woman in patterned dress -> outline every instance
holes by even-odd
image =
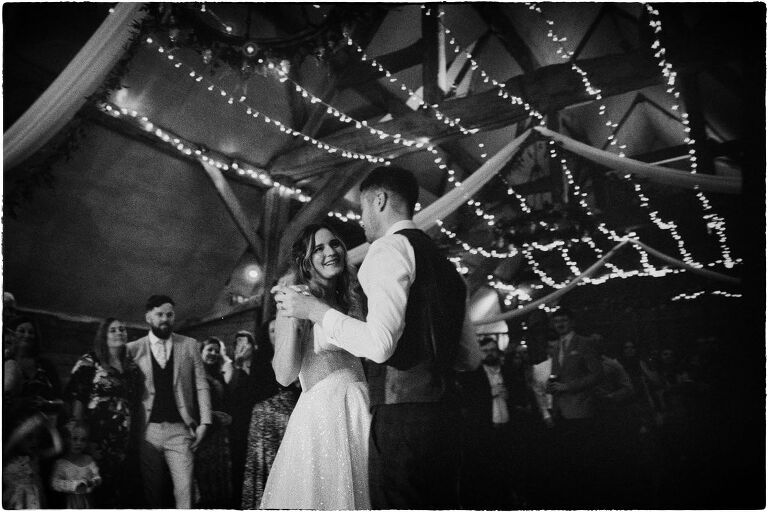
[[[259,507],[269,472],[278,450],[289,419],[298,398],[297,388],[293,385],[286,387],[278,385],[271,363],[274,353],[274,318],[262,328],[263,336],[253,357],[250,374],[257,381],[258,393],[250,415],[250,425],[247,436],[247,449],[244,472],[241,504],[243,509],[255,509]]]
[[[101,471],[103,483],[94,495],[94,505],[101,508],[126,507],[130,500],[130,471],[126,471],[131,425],[131,412],[136,396],[138,374],[136,366],[126,359],[127,330],[125,323],[111,316],[100,325],[95,338],[93,351],[82,356],[74,365],[66,393],[71,402],[73,419],[84,421],[91,429],[91,452]]]

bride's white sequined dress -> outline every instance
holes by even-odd
[[[312,335],[305,337],[299,378],[303,391],[291,416],[283,439],[268,477],[261,505],[264,509],[370,509],[368,481],[368,441],[371,421],[368,389],[360,359],[328,343],[320,325],[314,325]]]

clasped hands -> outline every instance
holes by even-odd
[[[284,316],[300,319],[308,319],[316,323],[320,323],[324,314],[330,307],[325,303],[311,294],[305,286],[296,285],[278,284],[270,290],[274,297],[277,304],[277,308]]]

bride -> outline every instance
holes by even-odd
[[[277,381],[286,386],[299,377],[303,391],[292,414],[265,486],[261,509],[370,509],[368,482],[368,440],[371,421],[368,390],[360,359],[328,342],[321,325],[288,317],[280,311],[280,291],[289,283],[280,283],[274,289],[278,305],[274,366]],[[290,285],[295,289],[321,298],[334,308],[348,315],[363,318],[362,299],[356,279],[347,264],[347,251],[338,236],[327,226],[313,223],[304,229],[292,246],[291,256],[296,283]]]

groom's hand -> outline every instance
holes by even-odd
[[[301,319],[308,319],[316,323],[321,323],[324,315],[331,307],[312,295],[300,293],[290,287],[277,285],[273,290],[278,310],[286,316]]]

